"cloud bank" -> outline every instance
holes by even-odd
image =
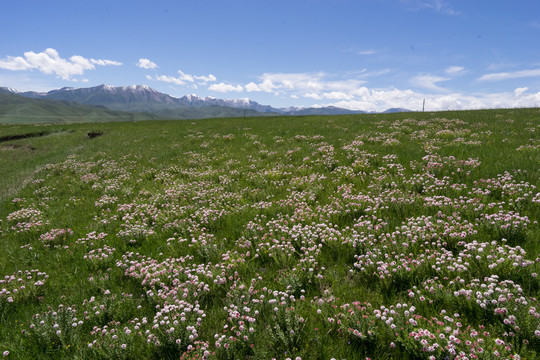
[[[390,108],[405,108],[415,111],[420,111],[422,108],[423,99],[426,99],[425,111],[458,110],[475,109],[537,107],[540,105],[540,92],[528,92],[528,88],[522,87],[510,92],[471,95],[460,93],[432,94],[417,92],[409,89],[405,90],[395,89],[373,89],[363,88],[363,95],[355,97],[353,100],[334,102],[326,102],[317,104],[317,106],[335,106],[353,110],[376,111],[380,112]]]
[[[375,111],[379,112],[392,108],[406,108],[412,110],[421,110],[424,98],[426,101],[426,111],[495,108],[530,107],[540,106],[540,92],[529,92],[528,87],[521,87],[511,91],[491,93],[478,93],[472,95],[443,88],[439,84],[443,82],[452,80],[467,73],[468,70],[460,66],[449,66],[444,70],[445,76],[425,74],[412,77],[409,81],[412,89],[384,88],[368,88],[363,78],[385,74],[389,72],[388,70],[375,73],[362,72],[354,79],[340,79],[333,75],[321,72],[315,73],[265,73],[259,77],[257,82],[250,82],[244,85],[230,85],[223,83],[210,85],[209,91],[230,92],[267,93],[276,96],[293,100],[306,99],[318,101],[314,106],[334,106],[354,110]],[[537,71],[523,71],[504,76],[516,77],[524,75],[533,76]]]

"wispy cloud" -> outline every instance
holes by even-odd
[[[45,51],[37,53],[30,51],[24,53],[24,56],[7,56],[3,59],[0,59],[0,68],[14,71],[31,70],[36,69],[45,74],[55,74],[64,80],[73,80],[73,75],[83,75],[86,70],[94,70],[96,65],[101,66],[119,66],[123,64],[117,61],[102,59],[85,58],[79,55],[74,55],[67,59],[61,58],[57,50],[48,47]]]
[[[467,72],[467,71],[464,67],[458,66],[449,66],[449,67],[445,69],[445,73],[449,75],[458,76],[463,74]]]
[[[360,55],[373,55],[377,53],[377,51],[370,49],[368,50],[358,51],[357,54]]]
[[[90,59],[90,62],[93,64],[103,66],[110,66],[108,65],[116,66],[120,66],[123,64],[120,62],[111,60],[101,59]]]
[[[494,63],[490,64],[487,68],[488,71],[493,71],[491,72],[499,71],[503,69],[513,68],[516,67],[516,64],[510,63],[501,62],[499,63]]]
[[[387,74],[391,72],[393,70],[389,69],[385,69],[372,71],[368,71],[365,69],[363,70],[366,70],[357,76],[361,78],[375,77]]]
[[[461,11],[458,11],[453,8],[452,5],[445,1],[441,0],[401,0],[401,2],[407,4],[410,9],[412,10],[429,9],[437,13],[455,16],[461,14]]]
[[[140,58],[138,61],[137,67],[145,69],[154,69],[158,68],[157,64],[146,58]]]
[[[511,72],[507,72],[489,73],[482,76],[476,80],[483,81],[498,81],[511,79],[531,77],[535,77],[540,76],[540,69],[529,69],[527,70],[522,70]]]
[[[445,81],[450,80],[449,78],[431,75],[418,75],[420,76],[413,77],[410,81],[411,84],[417,87],[424,88],[429,90],[438,91],[443,91],[446,90],[442,88],[438,86],[437,87],[437,83]]]

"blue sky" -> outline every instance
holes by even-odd
[[[118,1],[85,0],[72,1],[4,1],[0,15],[0,85],[23,91],[32,90],[43,91],[65,87],[85,87],[107,84],[115,86],[143,84],[176,97],[192,94],[222,98],[247,98],[277,107],[331,105],[370,111],[381,111],[391,107],[402,107],[419,110],[425,97],[427,110],[434,110],[540,106],[540,1],[464,0],[310,0]]]

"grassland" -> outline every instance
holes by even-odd
[[[296,359],[464,359],[537,358],[540,347],[539,261],[540,175],[539,109],[518,109],[457,112],[172,121],[55,125],[0,125],[0,187],[0,353],[12,359]],[[16,139],[8,137],[23,134],[40,134]],[[90,132],[103,134],[90,138]]]

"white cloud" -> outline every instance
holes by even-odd
[[[444,89],[436,85],[437,83],[449,80],[449,78],[442,77],[430,75],[418,75],[420,76],[413,77],[410,81],[411,84],[417,87],[425,88],[426,89],[437,91],[444,91]]]
[[[166,75],[156,75],[154,79],[158,81],[159,81],[176,84],[177,85],[185,85],[186,83],[185,81],[179,78],[174,77]],[[148,80],[148,75],[147,78]]]
[[[355,97],[352,94],[348,93],[341,92],[337,91],[331,91],[333,92],[324,93],[322,94],[323,98],[331,100],[351,100]]]
[[[166,82],[171,83],[178,85],[184,86],[185,85],[189,85],[193,88],[195,88],[199,85],[205,85],[209,82],[214,82],[218,79],[212,74],[206,75],[193,75],[185,73],[181,70],[178,71],[179,76],[175,77],[167,75],[156,75],[154,79],[158,81]],[[147,79],[153,79],[147,75]]]
[[[245,87],[246,91],[251,92],[266,92],[270,93],[275,91],[275,90],[279,88],[279,86],[275,84],[272,80],[267,78],[258,84],[251,82],[245,85]]]
[[[18,57],[7,56],[5,59],[0,59],[0,68],[8,70],[16,71],[17,70],[25,70],[30,69],[33,67],[23,58],[18,56]]]
[[[17,56],[17,57],[8,56],[4,59],[0,59],[0,68],[15,71],[36,69],[45,74],[55,74],[59,77],[65,80],[73,80],[71,76],[78,75],[83,75],[86,70],[91,70],[95,69],[95,65],[104,66],[114,65],[118,66],[123,64],[116,61],[100,59],[88,59],[78,55],[74,55],[67,59],[61,58],[55,49],[49,48],[44,51],[37,53],[30,51],[24,53],[24,57]]]
[[[526,87],[522,87],[520,88],[516,88],[514,91],[514,95],[517,97],[521,96],[522,94],[523,96],[523,92],[524,93],[529,89]]]
[[[342,92],[349,92],[353,91],[357,89],[362,85],[366,83],[366,80],[348,79],[349,80],[326,81],[322,83],[322,89],[327,90]]]
[[[222,83],[218,83],[220,84],[212,84],[208,89],[212,91],[221,92],[225,93],[226,92],[240,92],[244,91],[244,90],[243,86],[239,85],[234,85]]]
[[[530,69],[528,70],[523,70],[511,72],[505,72],[493,73],[485,74],[476,80],[483,81],[498,81],[512,79],[528,77],[533,77],[540,76],[540,69]]]
[[[120,62],[111,60],[97,59],[90,59],[90,61],[93,65],[94,64],[102,66],[110,66],[108,65],[116,66],[120,66],[123,64]]]
[[[245,90],[248,92],[254,92],[263,91],[260,86],[254,83],[255,82],[251,82],[245,85]]]
[[[465,73],[466,73],[466,71],[464,67],[458,66],[449,66],[444,72],[450,75],[461,75]]]
[[[217,79],[214,75],[210,74],[207,76],[194,76],[195,79],[198,80],[202,81],[204,84],[208,82],[213,82],[217,81]]]
[[[148,69],[154,69],[158,68],[157,64],[146,58],[140,58],[137,65],[139,68]]]
[[[199,76],[195,75],[187,74],[180,70],[178,70],[179,75],[180,74],[178,78],[184,81],[193,83],[195,82],[199,82],[203,85],[207,83],[208,82],[215,82],[217,79],[214,75],[210,74],[206,76],[203,75]]]
[[[189,74],[184,73],[182,70],[178,70],[179,75],[178,79],[182,80],[183,81],[190,82],[194,82],[194,76]]]
[[[307,93],[303,95],[306,98],[310,98],[316,100],[322,100],[322,97],[316,93]]]

